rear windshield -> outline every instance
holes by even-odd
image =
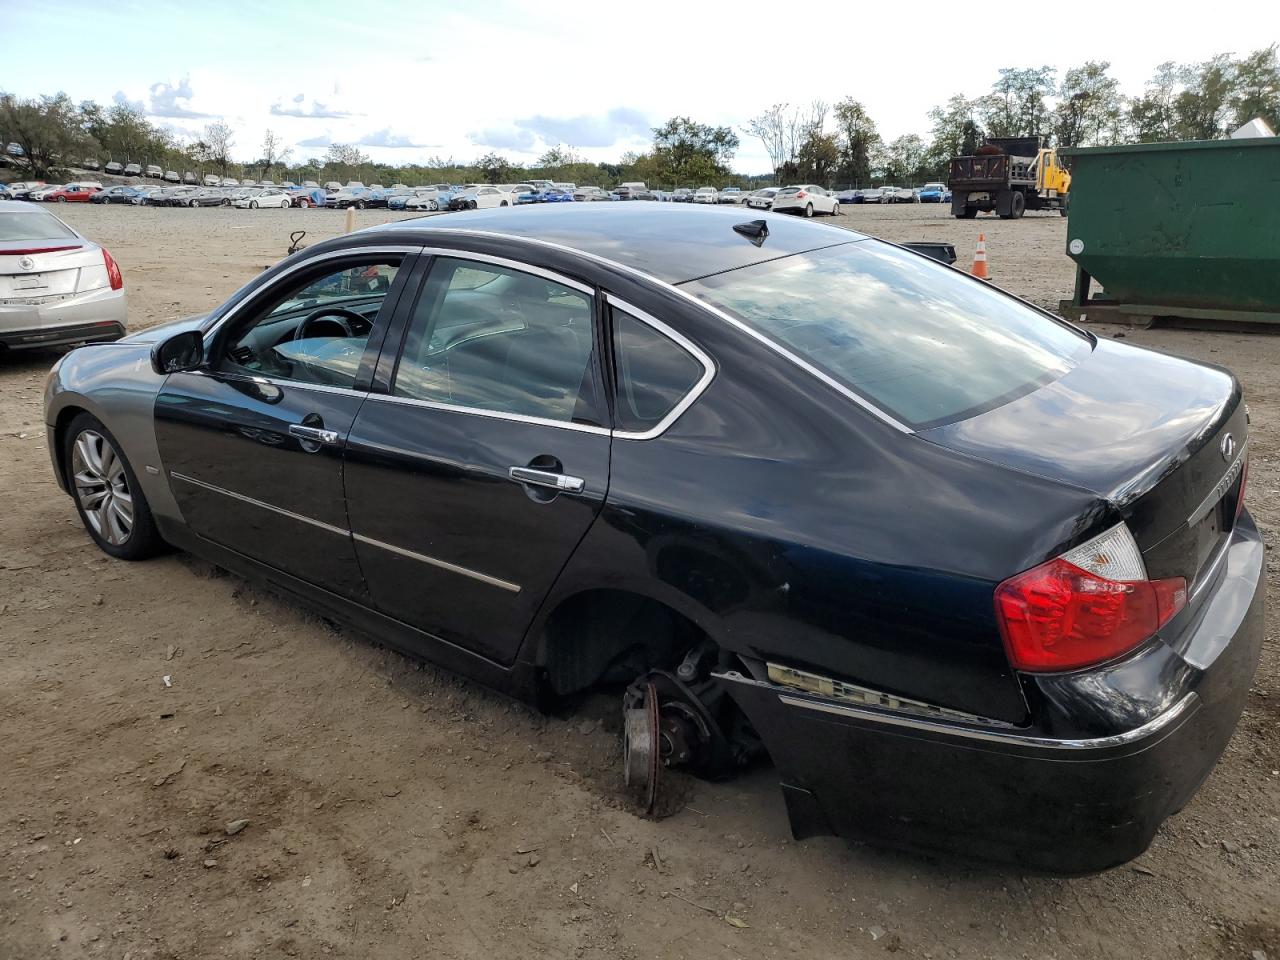
[[[691,293],[723,309],[817,367],[898,420],[918,430],[962,419],[1015,399],[1065,374],[1090,353],[1091,341],[1084,334],[931,259],[873,240],[857,241],[739,269],[683,285]]]
[[[0,212],[0,241],[73,238],[77,235],[55,217],[43,211],[21,212]]]

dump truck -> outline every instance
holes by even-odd
[[[1062,216],[1067,216],[1071,176],[1059,162],[1057,152],[1047,145],[1047,138],[1042,136],[1007,137],[990,137],[973,155],[953,157],[950,163],[949,186],[952,192],[952,216],[970,220],[980,211],[995,212],[1003,219],[1018,219],[1027,210],[1059,210]]]

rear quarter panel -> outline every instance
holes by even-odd
[[[1028,713],[1018,680],[1010,669],[994,619],[992,593],[997,582],[1051,554],[1098,523],[1108,507],[1089,492],[1010,471],[945,450],[887,426],[789,361],[672,293],[618,290],[619,295],[685,333],[715,359],[718,373],[704,394],[660,438],[644,441],[614,439],[607,506],[562,575],[544,612],[575,591],[597,587],[634,589],[666,602],[696,622],[724,648],[748,657],[807,667],[864,685],[1000,720],[1019,723]]]

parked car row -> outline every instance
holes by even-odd
[[[391,187],[351,181],[344,185],[329,181],[323,188],[312,180],[301,184],[247,183],[210,176],[206,185],[188,184],[158,186],[119,184],[106,187],[93,180],[67,184],[19,183],[0,191],[0,198],[40,201],[187,207],[230,206],[247,209],[297,207],[372,208],[426,212],[472,210],[547,203],[649,200],[703,204],[745,204],[748,208],[794,212],[809,217],[819,214],[838,215],[841,202],[886,202],[867,200],[846,201],[847,192],[836,195],[816,184],[770,187],[748,192],[736,187],[680,188],[670,193],[651,189],[641,182],[625,183],[610,191],[597,186],[536,180],[502,185],[473,183],[460,186],[445,183],[412,187],[397,183]]]

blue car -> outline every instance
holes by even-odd
[[[565,188],[549,187],[537,192],[533,196],[533,202],[538,203],[549,203],[574,202],[573,191]]]
[[[927,183],[921,189],[918,196],[921,203],[949,203],[952,197],[951,192],[943,183]]]

